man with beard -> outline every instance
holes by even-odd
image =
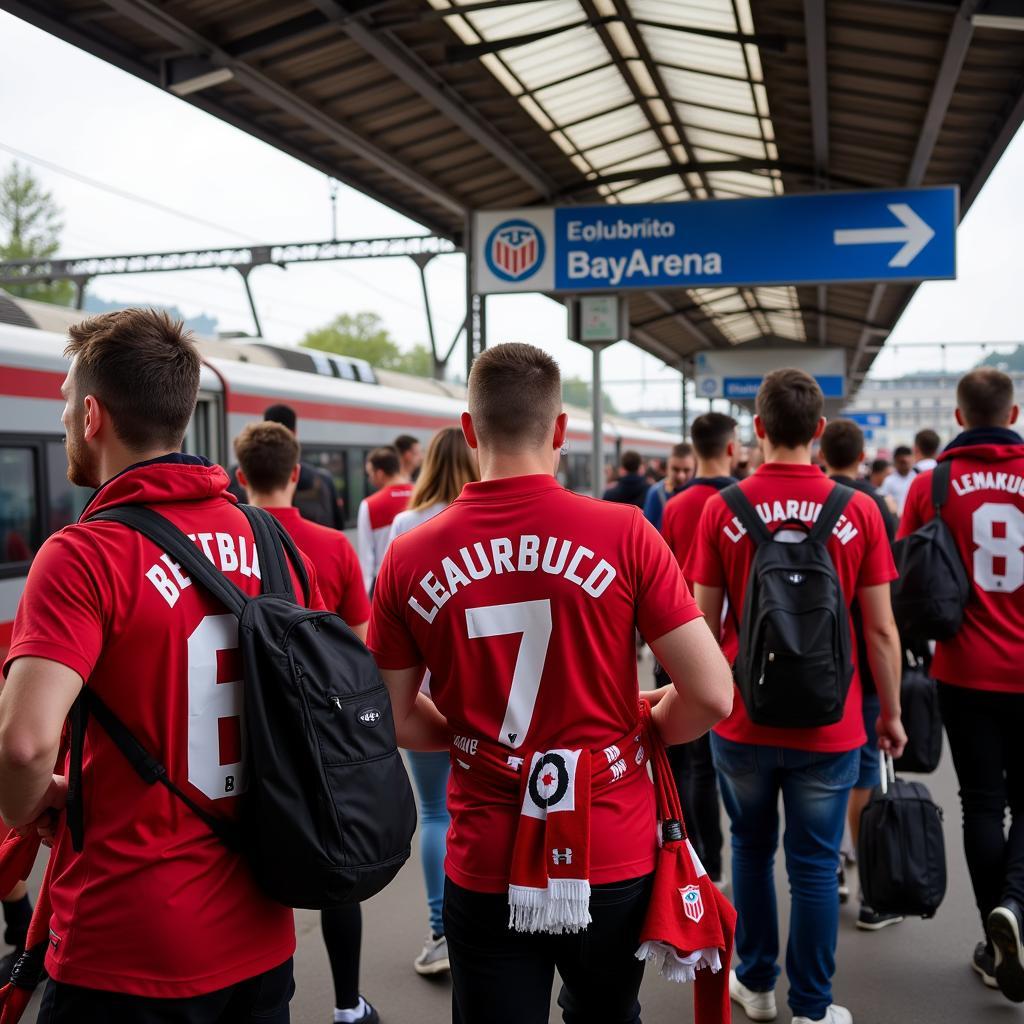
[[[45,965],[50,977],[38,1020],[42,1022],[288,1022],[295,940],[292,911],[262,894],[241,856],[216,839],[208,825],[166,786],[146,784],[94,718],[86,733],[82,776],[84,845],[75,851],[68,829],[53,826],[68,797],[63,764],[54,770],[65,719],[84,687],[106,704],[146,749],[166,767],[170,781],[208,815],[231,819],[246,788],[241,726],[242,696],[237,620],[152,542],[119,522],[89,520],[100,510],[126,504],[147,505],[190,536],[214,565],[251,596],[261,589],[249,522],[227,494],[228,477],[220,467],[179,450],[197,398],[201,362],[189,335],[163,312],[129,309],[90,318],[69,330],[71,366],[62,388],[70,481],[96,489],[80,520],[47,539],[33,563],[15,622],[0,702],[0,813],[11,825],[55,832],[50,892],[53,909]],[[314,586],[312,606],[324,607]]]

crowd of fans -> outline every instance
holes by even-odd
[[[454,1021],[465,1024],[546,1022],[556,967],[563,983],[558,999],[566,1024],[637,1022],[645,958],[680,978],[695,978],[701,1023],[728,1019],[730,998],[752,1021],[774,1021],[780,957],[774,863],[781,829],[793,908],[784,960],[794,1024],[849,1024],[854,1016],[831,998],[840,915],[863,811],[880,781],[879,752],[897,758],[907,742],[900,705],[904,648],[889,593],[897,574],[892,545],[933,518],[932,475],[946,461],[954,476],[941,516],[960,552],[971,589],[961,631],[915,653],[930,660],[962,794],[964,842],[983,933],[970,961],[984,983],[1024,1003],[1024,788],[1017,749],[1024,718],[1024,450],[1010,378],[990,367],[969,372],[957,387],[959,434],[944,447],[931,429],[886,459],[867,459],[861,429],[849,419],[826,423],[819,385],[797,368],[768,373],[757,395],[753,445],[742,444],[733,418],[713,411],[698,417],[662,467],[627,450],[601,504],[563,490],[555,476],[567,430],[557,364],[531,345],[497,345],[474,363],[463,422],[436,433],[425,449],[409,434],[369,453],[354,549],[342,531],[334,481],[302,460],[295,411],[277,404],[237,436],[232,473],[179,449],[197,398],[200,361],[188,336],[164,315],[134,310],[94,317],[72,330],[64,412],[70,480],[97,489],[80,522],[51,537],[36,557],[17,616],[0,696],[0,813],[17,836],[41,836],[55,847],[45,883],[45,939],[17,962],[21,980],[44,949],[49,980],[39,1021],[288,1021],[294,939],[291,911],[260,891],[240,851],[220,841],[206,819],[241,814],[245,755],[239,621],[147,538],[96,513],[142,503],[183,531],[251,598],[262,588],[252,531],[235,498],[270,513],[301,551],[308,607],[335,613],[374,657],[389,699],[353,707],[365,728],[395,728],[418,794],[427,940],[412,966],[421,975],[452,972]],[[840,611],[822,662],[794,657],[781,637],[755,631],[768,609],[764,556],[796,559],[795,544],[818,547]],[[359,987],[360,909],[357,902],[321,910],[335,991],[334,1022],[379,1021]],[[113,709],[162,773],[139,771],[103,731],[88,731],[83,778],[68,786],[62,737],[84,687]],[[32,909],[23,886],[4,900],[7,941],[25,952]],[[656,658],[655,687],[639,699],[635,638],[639,633]],[[856,925],[868,932],[899,924],[903,916],[861,901]],[[807,573],[793,569],[779,603],[794,607]],[[721,804],[731,824],[731,868],[723,856]],[[318,729],[331,729],[329,710],[307,709]],[[71,731],[72,756],[81,756],[82,734]],[[656,769],[664,747],[671,780]],[[827,709],[821,681],[836,682]],[[719,891],[730,886],[738,919]]]

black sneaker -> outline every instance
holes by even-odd
[[[998,984],[995,976],[994,953],[984,942],[979,942],[975,948],[971,965],[973,970],[978,974],[985,985],[992,989],[998,989]]]
[[[1006,899],[990,913],[987,920],[988,937],[994,948],[995,958],[995,978],[1002,993],[1013,1002],[1024,1003],[1024,951],[1022,947],[1021,934],[1024,929],[1024,917],[1020,906],[1014,899]]]
[[[856,925],[858,929],[869,931],[878,931],[891,925],[901,923],[904,919],[903,915],[877,912],[863,903],[860,908]]]
[[[845,867],[841,864],[837,870],[839,904],[845,904],[849,901],[850,891],[846,876]]]

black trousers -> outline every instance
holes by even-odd
[[[1008,896],[1024,905],[1024,758],[1021,747],[1024,734],[1024,694],[978,691],[939,682],[938,686],[941,712],[959,782],[963,817],[963,833],[965,854],[983,927],[990,911]],[[1009,831],[1005,827],[1006,809],[1010,812]]]
[[[677,788],[689,838],[708,874],[715,880],[722,878],[722,851],[723,839],[721,827],[719,790],[711,753],[710,734],[706,734],[688,743],[670,747],[667,751]]]
[[[36,1024],[175,1024],[289,1024],[289,1002],[294,992],[293,963],[290,959],[279,966],[237,984],[200,996],[167,999],[143,997],[86,988],[48,981]]]
[[[593,921],[586,931],[576,934],[556,935],[517,933],[508,928],[509,908],[506,894],[474,893],[446,879],[444,917],[453,984],[453,1021],[457,1024],[547,1024],[555,968],[564,982],[558,1000],[565,1024],[640,1024],[640,1005],[637,998],[645,965],[634,957],[650,894],[653,875],[626,881],[592,887],[590,908]]]

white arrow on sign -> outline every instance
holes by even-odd
[[[902,203],[887,204],[889,211],[902,223],[903,227],[897,227],[862,229],[843,229],[834,231],[834,245],[851,245],[892,243],[897,242],[904,243],[889,261],[888,267],[907,267],[935,235],[934,230],[915,213],[909,205]]]

